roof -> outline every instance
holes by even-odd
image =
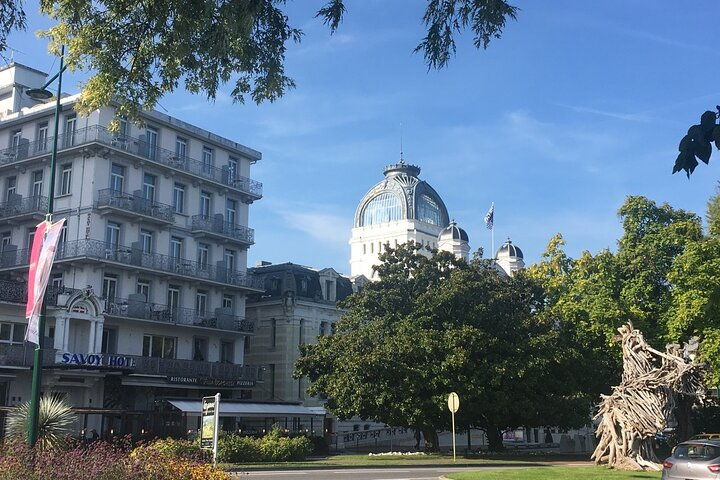
[[[219,408],[219,416],[281,416],[285,415],[290,416],[314,416],[325,415],[325,410],[317,407],[310,408],[295,404],[258,403],[240,402],[221,400]],[[189,413],[202,414],[202,404],[200,400],[167,400],[171,405],[185,413]]]
[[[439,241],[446,240],[458,240],[468,242],[469,240],[467,233],[465,230],[457,226],[456,222],[453,220],[448,227],[442,230],[438,236]]]
[[[290,291],[295,297],[308,299],[316,301],[323,301],[321,282],[321,277],[328,273],[335,279],[336,292],[335,299],[339,301],[353,294],[351,279],[338,274],[331,269],[324,269],[320,271],[307,267],[288,262],[288,263],[264,265],[247,269],[249,273],[261,278],[265,291],[261,294],[252,294],[247,299],[251,301],[266,298],[276,298],[283,297]]]
[[[497,250],[496,258],[505,257],[511,257],[524,258],[522,250],[518,247],[512,244],[511,240],[508,238],[504,244]]]

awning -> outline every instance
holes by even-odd
[[[246,416],[267,417],[290,416],[321,416],[325,414],[325,410],[314,407],[310,408],[294,404],[272,404],[229,401],[221,400],[219,411],[221,416]],[[193,414],[201,414],[202,410],[200,400],[166,400],[171,404],[183,412]]]

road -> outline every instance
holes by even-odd
[[[297,469],[293,470],[253,471],[242,473],[238,472],[233,475],[233,480],[436,480],[442,475],[454,472],[491,469],[526,468],[530,466],[485,466],[477,465],[466,467],[432,467],[414,468],[408,467],[386,468],[364,468],[303,470]],[[589,465],[589,462],[572,462],[572,465]]]

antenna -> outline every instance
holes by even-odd
[[[402,122],[400,122],[400,163],[404,163],[403,152],[403,137]]]

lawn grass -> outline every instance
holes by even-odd
[[[520,466],[547,462],[566,461],[582,461],[588,459],[584,457],[552,455],[492,455],[458,456],[454,463],[452,455],[444,454],[412,455],[392,455],[370,456],[366,454],[342,454],[307,460],[302,462],[242,464],[220,464],[221,468],[228,470],[242,470],[286,468],[360,467],[407,466],[454,466],[497,465]]]
[[[446,478],[454,480],[579,480],[604,480],[609,479],[624,480],[647,479],[661,479],[661,472],[644,472],[611,470],[601,466],[592,466],[588,467],[534,467],[504,470],[494,470],[454,473],[445,475]]]

